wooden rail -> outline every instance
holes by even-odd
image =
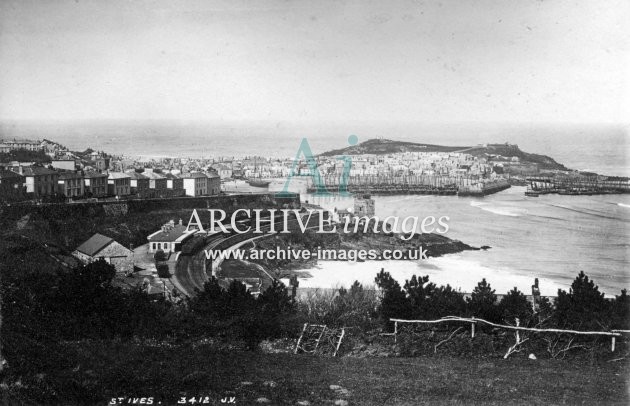
[[[537,333],[553,333],[562,334],[610,336],[611,338],[611,350],[613,353],[615,349],[616,337],[621,337],[623,333],[630,334],[630,330],[595,331],[563,330],[565,329],[547,329],[513,326],[494,323],[486,320],[472,317],[468,318],[453,316],[448,316],[440,319],[432,320],[410,320],[390,318],[390,321],[395,323],[394,328],[394,333],[383,334],[386,335],[393,335],[395,342],[397,341],[398,327],[398,323],[423,324],[431,324],[449,322],[462,322],[471,323],[471,337],[474,338],[475,334],[475,327],[476,323],[482,323],[493,327],[516,331],[527,331]]]

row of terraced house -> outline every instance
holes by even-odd
[[[158,173],[146,168],[143,173],[139,173],[134,170],[123,172],[87,172],[79,170],[69,170],[53,169],[36,165],[22,166],[18,165],[4,168],[0,168],[0,196],[1,200],[21,200],[33,198],[38,199],[56,196],[63,196],[72,199],[113,196],[124,198],[128,197],[151,198],[218,195],[220,191],[220,179],[218,174],[214,172],[193,172],[184,174]]]

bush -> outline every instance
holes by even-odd
[[[244,284],[235,280],[230,283],[227,290],[221,287],[218,281],[214,276],[195,297],[189,300],[189,308],[196,316],[201,325],[211,325],[218,332],[232,339],[239,339],[244,341],[250,349],[255,349],[263,339],[280,337],[294,332],[295,328],[293,316],[295,308],[293,301],[288,295],[286,288],[281,282],[274,281],[272,285],[257,298],[253,297]]]
[[[159,277],[162,278],[169,278],[171,277],[171,273],[170,273],[168,264],[162,263],[156,265],[157,272]]]
[[[334,327],[343,327],[354,326],[364,330],[369,330],[375,327],[378,316],[377,310],[379,301],[375,291],[366,289],[356,280],[349,289],[340,288],[335,292],[320,290],[309,293],[298,300],[298,310],[300,315],[305,321],[315,324],[323,324]]]
[[[161,249],[158,249],[154,254],[154,258],[156,262],[162,261],[166,261],[168,258],[167,254]]]

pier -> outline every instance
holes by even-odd
[[[574,177],[566,176],[543,177],[540,176],[536,177],[527,177],[528,184],[527,195],[540,194],[581,195],[608,194],[615,194],[630,193],[630,180],[625,177],[587,176]]]
[[[348,192],[356,194],[387,195],[402,195],[407,194],[430,195],[486,196],[506,189],[511,186],[505,179],[491,180],[484,179],[479,176],[418,175],[414,176],[391,176],[382,175],[378,176],[349,176],[346,188]],[[329,191],[340,190],[339,177],[324,177],[324,183]],[[310,182],[307,188],[307,193],[313,193],[317,191],[317,187]]]

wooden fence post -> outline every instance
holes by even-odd
[[[333,354],[333,358],[334,357],[337,355],[337,351],[338,352],[343,338],[345,334],[345,328],[342,328],[342,331],[337,344],[335,350]]]
[[[398,323],[396,320],[395,325],[394,335],[395,343],[397,343],[397,329]]]
[[[471,338],[474,338],[475,336],[475,326],[474,317],[472,317],[473,321],[471,324]]]
[[[612,336],[611,343],[611,352],[614,352],[615,351],[616,337],[614,336]]]
[[[297,354],[299,349],[299,344],[300,346],[301,341],[306,330],[308,325],[308,323],[305,323],[303,327],[302,333],[301,334],[297,341],[296,346],[294,353]]]

